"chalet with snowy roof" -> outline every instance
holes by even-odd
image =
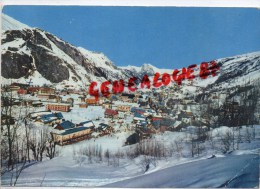
[[[118,116],[118,111],[110,109],[106,109],[104,115],[105,113],[105,117],[108,118],[117,118]]]
[[[94,125],[93,121],[89,120],[89,121],[80,122],[77,126],[81,126],[88,127],[94,129],[95,127],[95,123]]]
[[[75,127],[75,124],[69,121],[64,121],[64,122],[57,124],[58,125],[54,128],[60,130],[65,130],[70,129]]]
[[[46,110],[61,111],[65,112],[69,112],[70,110],[70,104],[60,103],[51,103],[46,105]]]
[[[68,129],[63,132],[59,133],[51,133],[54,140],[57,144],[62,145],[70,144],[87,139],[91,138],[91,133],[94,131],[91,128],[87,127],[76,127],[74,128]]]
[[[29,118],[34,119],[40,118],[40,116],[49,114],[53,114],[52,113],[51,111],[39,111],[37,112],[33,112],[29,114]]]
[[[61,123],[63,119],[63,117],[62,113],[53,113],[49,114],[42,115],[35,121],[40,122],[41,122],[47,125],[51,125]]]

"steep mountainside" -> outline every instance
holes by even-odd
[[[32,78],[33,83],[38,85],[47,84],[53,84],[60,88],[66,85],[72,85],[76,87],[86,87],[90,82],[95,81],[101,82],[107,80],[115,80],[122,79],[126,81],[133,76],[140,78],[145,74],[153,76],[155,72],[164,73],[172,73],[173,69],[159,69],[149,64],[145,64],[140,67],[133,66],[121,67],[115,66],[103,53],[93,52],[80,47],[76,47],[62,40],[48,32],[42,30],[38,28],[32,28],[15,20],[8,16],[2,14],[2,65],[1,74],[3,83],[20,82],[25,83]],[[260,78],[260,52],[253,53],[215,60],[220,67],[220,73],[215,77],[210,77],[206,80],[202,80],[198,77],[193,80],[193,85],[200,87],[217,90],[243,84],[250,81],[253,82]],[[198,65],[194,72],[197,76],[200,69]],[[188,81],[184,81],[183,84],[188,84]]]
[[[37,28],[19,27],[23,25],[16,20],[12,26],[13,19],[9,19],[10,17],[4,17],[2,24],[4,29],[2,33],[2,68],[1,73],[4,81],[8,82],[8,80],[24,82],[25,80],[30,78],[40,84],[45,84],[43,83],[67,84],[80,86],[84,86],[92,81],[99,81],[119,79],[124,79],[130,77],[129,73],[117,67],[103,54],[89,51],[82,48],[78,48],[70,44],[47,32]],[[10,30],[4,30],[12,28]]]

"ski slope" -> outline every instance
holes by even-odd
[[[252,154],[244,154],[246,155],[237,156],[231,155],[223,158],[219,158],[207,159],[179,165],[164,169],[159,171],[118,182],[107,185],[105,187],[113,188],[116,187],[132,188],[139,187],[149,188],[162,187],[179,187],[183,188],[188,187],[198,188],[215,187],[226,187],[230,188],[237,187],[242,187],[251,188],[259,186],[259,156]]]

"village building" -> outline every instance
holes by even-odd
[[[47,125],[52,125],[56,124],[61,123],[63,119],[63,115],[60,113],[53,113],[51,114],[41,115],[40,118],[39,118],[35,121],[43,123]]]
[[[98,105],[99,102],[97,102],[99,101],[94,98],[87,98],[86,101],[87,104],[90,105]]]
[[[108,118],[118,118],[118,111],[110,109],[106,109],[104,115],[105,113],[105,117]]]
[[[37,92],[39,91],[41,87],[28,87],[27,89],[28,93],[33,94],[39,93]]]
[[[53,94],[41,93],[36,95],[38,96],[36,97],[47,100],[51,100],[55,101],[56,99],[56,95]]]
[[[46,110],[61,111],[66,112],[70,111],[70,104],[60,103],[51,103],[46,105]]]
[[[19,91],[17,90],[22,89],[18,86],[14,85],[10,85],[9,88],[10,91]]]
[[[96,131],[101,133],[97,136],[102,136],[112,133],[114,131],[113,127],[108,125],[109,124],[101,123],[100,123],[97,129],[98,130]]]
[[[107,101],[103,103],[102,106],[103,109],[111,109],[112,107],[112,102],[108,101]]]
[[[17,90],[17,92],[19,95],[23,95],[27,94],[27,90],[25,89],[21,89]]]
[[[75,124],[69,121],[65,121],[61,123],[58,123],[56,127],[54,128],[60,130],[65,130],[70,129],[75,127]]]
[[[30,117],[28,118],[35,119],[40,118],[40,116],[49,114],[53,114],[52,113],[51,111],[40,111],[36,112],[33,112],[28,115]]]
[[[30,86],[28,84],[18,83],[13,83],[9,86],[9,90],[14,91],[16,91],[20,89],[26,89]]]
[[[77,105],[79,105],[79,108],[87,108],[89,106],[85,103],[81,103]]]
[[[81,126],[88,127],[92,129],[96,128],[95,127],[94,123],[92,122],[94,121],[88,120],[90,121],[81,122],[78,124],[77,125],[77,126]]]
[[[85,139],[91,138],[91,133],[94,131],[90,128],[86,127],[76,127],[63,131],[65,132],[59,133],[51,133],[54,141],[58,144],[60,145],[64,145],[73,143],[84,140]]]
[[[39,91],[38,90],[38,94],[54,94],[55,93],[55,89],[48,87],[41,87]]]
[[[131,110],[131,106],[129,105],[117,105],[117,110],[120,111],[125,112],[129,112]]]
[[[175,120],[167,118],[163,118],[159,119],[158,118],[156,119],[152,119],[152,126],[156,129],[161,132],[165,132],[167,130],[173,130],[174,126]]]

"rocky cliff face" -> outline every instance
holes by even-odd
[[[42,76],[41,82],[48,82],[57,84],[59,83],[83,86],[93,81],[99,81],[120,79],[124,79],[131,77],[131,73],[125,71],[117,67],[103,54],[89,51],[82,48],[78,48],[70,44],[47,32],[37,28],[18,27],[18,29],[10,26],[13,20],[9,21],[10,17],[5,18],[5,15],[3,15],[5,19],[3,19],[3,26],[4,30],[2,34],[2,66],[1,75],[6,79],[17,79],[24,80],[30,78],[34,79],[34,77]],[[20,24],[16,22],[16,26]],[[4,27],[7,23],[8,27]]]

